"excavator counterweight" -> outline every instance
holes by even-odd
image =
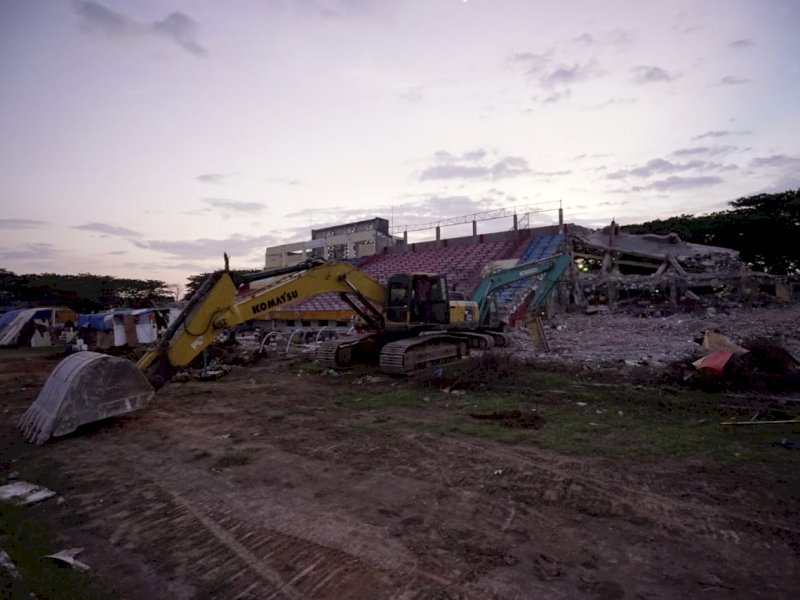
[[[73,432],[80,425],[146,408],[154,394],[153,387],[135,363],[125,359],[93,352],[81,352],[69,356],[59,363],[49,377],[39,395],[20,420],[20,427],[25,438],[32,443],[42,444],[52,436],[61,436]]]

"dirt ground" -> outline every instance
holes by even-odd
[[[434,427],[448,418],[453,395],[383,378],[313,375],[278,359],[237,368],[221,381],[173,383],[160,390],[150,408],[138,414],[112,420],[37,448],[22,442],[14,424],[34,398],[58,359],[40,351],[12,350],[0,353],[0,483],[13,470],[56,489],[63,501],[51,499],[31,509],[31,514],[47,523],[64,547],[79,547],[103,598],[400,598],[795,598],[800,585],[800,500],[797,471],[762,469],[757,463],[717,465],[696,457],[649,461],[555,452],[532,443],[509,443]],[[399,391],[424,402],[393,405],[378,402]],[[432,427],[402,427],[403,421],[414,418]],[[775,460],[796,453],[778,447]],[[370,398],[374,408],[359,406],[361,398]]]

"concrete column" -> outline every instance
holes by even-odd
[[[518,217],[516,213],[513,216],[513,230],[516,231],[518,230]]]
[[[607,284],[608,304],[610,308],[615,308],[618,298],[618,292],[617,285],[616,281],[609,280]]]
[[[441,238],[440,231],[440,226],[437,225],[436,230],[436,239],[438,242]]]
[[[405,245],[409,244],[408,243],[408,233],[406,229],[403,234],[403,240]]]
[[[474,219],[472,222],[472,233],[473,237],[476,237],[477,235],[477,223]]]
[[[563,216],[563,209],[559,207],[558,212],[558,217],[559,231],[563,233],[563,227],[564,223]]]

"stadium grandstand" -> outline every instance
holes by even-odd
[[[504,209],[449,219],[430,224],[390,228],[387,219],[377,218],[313,230],[311,241],[268,248],[266,252],[266,270],[289,266],[311,257],[350,261],[384,285],[391,275],[399,273],[433,273],[446,275],[448,284],[454,296],[469,299],[478,284],[490,271],[520,263],[543,259],[564,250],[563,212],[558,208],[558,223],[553,225],[528,227],[530,213],[542,209],[531,209],[519,219],[515,209]],[[349,327],[354,311],[335,294],[321,294],[274,310],[261,313],[257,318],[263,328],[282,330],[300,328]],[[511,326],[523,313],[539,279],[533,277],[506,287],[494,297],[500,310]],[[503,218],[512,220],[511,229],[478,235],[478,221]],[[441,228],[472,222],[472,235],[450,238],[441,237]],[[435,240],[409,243],[408,231],[420,232],[435,231]],[[391,234],[402,231],[402,237]]]

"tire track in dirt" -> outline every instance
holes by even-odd
[[[199,589],[210,588],[215,590],[216,597],[274,599],[326,598],[337,599],[377,597],[412,599],[435,597],[449,593],[458,597],[481,598],[488,596],[479,589],[463,588],[460,582],[420,568],[409,571],[375,567],[369,559],[264,526],[241,506],[216,498],[206,489],[190,489],[175,480],[175,467],[159,467],[157,454],[138,448],[135,461],[125,456],[132,448],[124,448],[98,456],[79,456],[68,461],[70,474],[80,480],[83,491],[70,494],[70,509],[92,515],[88,530],[113,544],[145,556],[168,576],[177,576]],[[215,587],[225,582],[222,591]]]
[[[563,503],[573,507],[587,509],[614,516],[644,520],[674,531],[689,531],[714,536],[720,535],[738,544],[740,535],[736,532],[719,524],[721,517],[748,527],[755,526],[762,532],[766,530],[778,536],[800,538],[800,529],[776,520],[767,520],[721,508],[691,502],[644,490],[618,474],[603,470],[601,476],[592,476],[584,464],[567,459],[553,460],[540,455],[535,459],[524,456],[528,451],[501,451],[485,445],[472,443],[457,439],[448,439],[447,443],[497,458],[506,463],[548,475],[544,481],[522,470],[510,475],[510,487],[524,490],[550,503]]]
[[[728,508],[686,500],[648,489],[640,474],[629,476],[582,461],[559,457],[555,459],[547,453],[528,448],[497,449],[486,443],[472,442],[453,436],[442,438],[412,432],[401,439],[414,447],[414,476],[445,485],[452,490],[475,491],[478,480],[507,494],[511,500],[532,507],[531,499],[537,499],[551,505],[565,505],[590,514],[623,518],[633,522],[647,522],[677,533],[691,532],[740,544],[748,530],[753,530],[760,539],[766,533],[791,545],[800,539],[800,530],[793,524],[763,516],[737,512]],[[395,439],[394,447],[386,449],[386,457],[370,450],[367,457],[371,468],[403,469],[403,452]],[[304,452],[320,459],[337,461],[337,455],[351,462],[360,455],[355,440],[339,442],[336,455],[313,448]],[[486,481],[475,477],[476,470],[487,474]],[[488,476],[498,470],[503,474],[497,479]],[[303,449],[295,445],[293,452],[304,453]],[[676,494],[686,491],[676,487]],[[420,449],[426,458],[420,460]]]

